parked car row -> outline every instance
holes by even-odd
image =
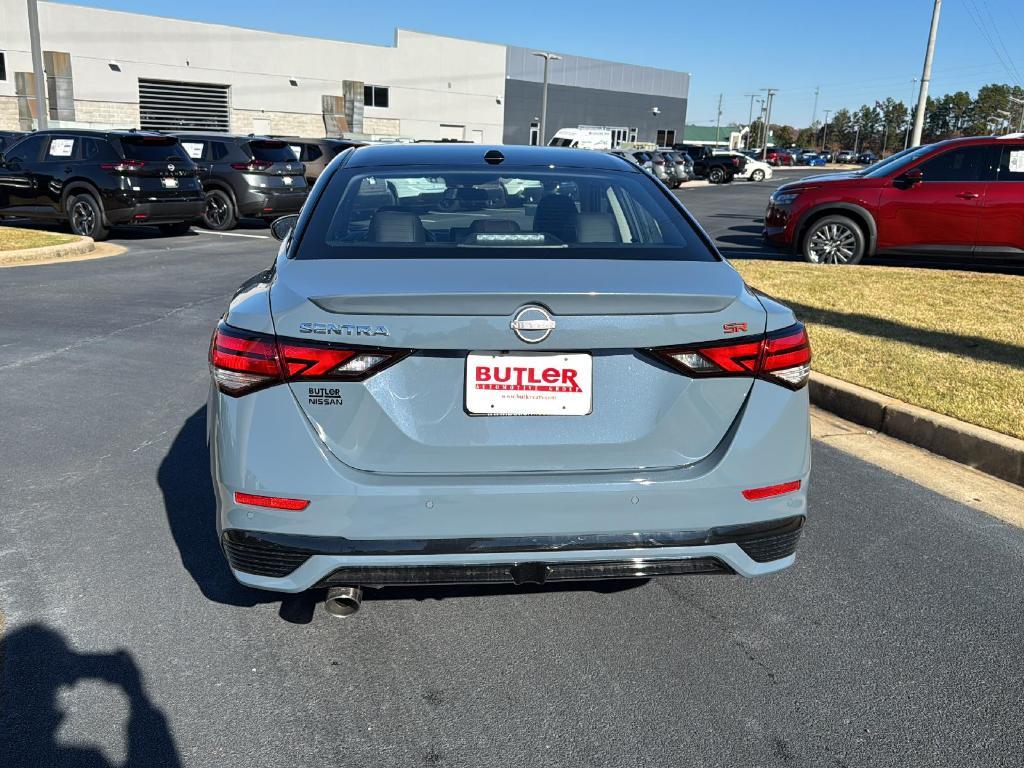
[[[102,241],[114,225],[157,225],[166,236],[186,233],[194,221],[219,232],[235,227],[240,217],[270,219],[299,211],[311,185],[334,156],[355,143],[340,140],[123,130],[106,131],[53,129],[26,134],[0,133],[0,215],[66,222],[74,233]]]

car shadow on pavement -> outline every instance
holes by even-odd
[[[296,595],[279,594],[245,587],[235,580],[221,551],[216,532],[216,502],[210,473],[208,448],[206,442],[206,408],[205,404],[188,418],[174,439],[157,472],[157,481],[162,493],[169,526],[183,565],[208,600],[228,605],[250,607],[264,603],[281,602],[279,616],[292,623],[310,623],[315,607],[315,596],[308,593]]]
[[[139,669],[131,655],[123,649],[112,653],[82,653],[75,650],[57,630],[41,624],[31,624],[14,630],[0,641],[0,750],[5,768],[42,768],[47,765],[68,768],[179,768],[181,761],[165,716],[147,697]],[[88,743],[89,734],[80,734],[77,727],[90,722],[108,724],[107,714],[97,720],[95,712],[81,719],[61,706],[61,696],[85,681],[95,681],[117,689],[128,701],[129,714],[124,724],[125,758],[123,762],[111,762],[99,747]],[[70,715],[75,742],[59,739],[59,732]]]

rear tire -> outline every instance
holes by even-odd
[[[850,218],[840,215],[828,215],[814,222],[804,234],[801,244],[801,253],[807,262],[817,264],[857,264],[861,262],[866,250],[866,241],[861,227]]]
[[[72,232],[77,235],[89,237],[96,241],[105,240],[109,235],[109,228],[103,224],[103,213],[99,204],[91,194],[79,194],[70,197],[67,201],[67,209],[68,223]]]
[[[726,175],[724,170],[720,167],[714,167],[709,170],[708,177],[709,182],[713,184],[720,184],[726,182]]]
[[[231,197],[225,192],[217,189],[206,192],[205,197],[206,202],[202,215],[203,226],[214,231],[224,231],[232,229],[237,225],[238,217]]]
[[[755,182],[762,182],[765,178],[765,174],[763,170],[759,169],[755,169],[751,174],[750,179]]]
[[[176,222],[174,223],[167,223],[158,225],[158,228],[163,236],[168,236],[172,237],[185,235],[191,232],[191,224],[188,222]]]

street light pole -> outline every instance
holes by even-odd
[[[859,137],[860,124],[854,126],[855,128],[855,139],[853,151],[856,156]]]
[[[926,110],[931,71],[942,0],[934,0],[933,10],[930,29],[918,99],[917,109],[915,113],[914,127],[912,141],[912,146],[917,146],[921,144],[924,116]]]
[[[910,119],[910,115],[908,113],[908,119],[907,128],[905,134],[905,144],[904,149],[906,150],[909,145],[909,139],[911,130],[912,122]],[[908,109],[911,108],[911,104],[913,100],[914,91],[916,91],[916,85],[918,80],[916,77],[912,79],[912,86],[911,97],[908,103]]]
[[[829,115],[833,110],[827,109],[823,111],[825,115],[825,119],[823,129],[823,134],[821,147],[823,152],[826,150],[826,144]]]
[[[46,84],[41,49],[38,18],[37,0],[27,0],[27,10],[29,26],[31,52],[37,109],[37,128],[41,130],[48,128],[48,112],[46,102]]]
[[[540,132],[540,146],[546,146],[546,127],[548,96],[549,74],[549,65],[550,61],[555,61],[562,60],[562,57],[552,53],[546,52],[533,52],[532,55],[544,58],[543,73],[542,105],[539,130]]]
[[[762,153],[762,161],[767,161],[768,141],[770,134],[770,126],[771,110],[774,96],[778,89],[771,88],[764,88],[763,90],[767,92],[766,99],[766,113],[764,133],[764,139]]]

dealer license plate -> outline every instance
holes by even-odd
[[[470,415],[552,415],[587,415],[592,411],[593,373],[592,356],[584,353],[521,353],[469,352],[466,363],[465,408]]]

